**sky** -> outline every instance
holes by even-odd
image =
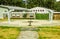
[[[60,0],[56,0],[56,1],[60,1]]]
[[[56,1],[60,1],[60,0],[56,0]],[[22,0],[25,1],[27,0]]]

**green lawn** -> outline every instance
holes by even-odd
[[[0,39],[16,39],[19,34],[20,30],[20,28],[16,27],[2,27],[1,25],[0,30]]]
[[[43,26],[41,27],[31,27],[33,26],[25,27],[6,27],[0,26],[0,39],[16,39],[21,31],[29,31],[30,30],[38,32],[39,38],[40,39],[60,39],[60,26],[50,27],[46,27],[48,26],[44,27]]]
[[[39,39],[60,39],[60,26],[56,27],[58,26],[54,27],[39,27],[38,33],[39,35]]]

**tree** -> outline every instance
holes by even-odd
[[[60,1],[58,2],[56,2],[55,6],[54,10],[55,8],[55,10],[60,12]]]
[[[0,0],[0,4],[7,5],[17,6],[22,7],[28,8],[39,7],[44,7],[49,8],[54,10],[54,9],[58,11],[60,11],[60,2],[56,2],[56,0],[27,0],[26,2],[22,0]],[[26,3],[27,3],[27,4],[26,5]]]
[[[0,0],[0,4],[7,5],[19,6],[22,6],[22,0]]]
[[[36,7],[36,6],[40,7],[44,7],[52,9],[54,9],[54,5],[56,1],[57,0],[28,0],[28,8]]]
[[[45,7],[52,9],[56,8],[55,7],[54,8],[56,0],[47,0],[45,3],[46,6]]]

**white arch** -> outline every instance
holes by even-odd
[[[53,20],[53,11],[51,10],[47,10],[49,13],[49,21],[52,22]]]

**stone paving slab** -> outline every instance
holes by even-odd
[[[19,37],[16,39],[38,39],[39,37],[37,32],[35,31],[21,31]]]

